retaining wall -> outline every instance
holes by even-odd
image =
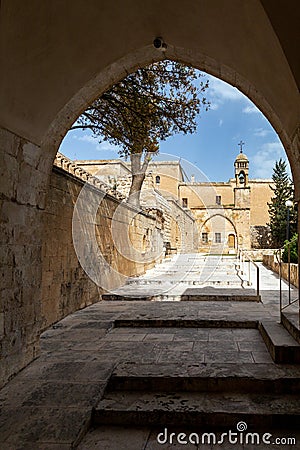
[[[80,218],[82,230],[79,245],[90,263],[90,271],[94,276],[94,282],[84,271],[75,252],[72,234],[72,223],[74,207],[79,194],[85,182],[82,172],[80,178],[60,167],[54,166],[51,179],[44,218],[44,227],[42,251],[42,299],[41,304],[42,330],[71,313],[77,310],[100,300],[102,293],[119,285],[124,284],[127,276],[135,276],[143,273],[156,263],[155,252],[159,243],[155,241],[155,236],[159,236],[161,232],[161,222],[158,217],[140,212],[132,208],[120,198],[115,197],[92,185],[87,190],[87,197],[83,213]],[[96,203],[98,206],[94,226],[89,223],[89,213]],[[95,241],[103,257],[97,258],[90,257],[95,250]],[[151,260],[151,251],[154,256]]]
[[[263,264],[267,267],[271,269],[278,274],[279,274],[279,264],[276,259],[276,256],[273,254],[269,254],[267,255],[263,255]],[[293,285],[297,287],[299,286],[298,281],[298,264],[295,264],[291,263],[290,266],[290,280]],[[288,281],[288,263],[282,263],[281,266],[281,270],[282,278]]]

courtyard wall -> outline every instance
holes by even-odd
[[[267,267],[271,269],[278,274],[279,274],[279,264],[274,254],[267,254],[263,255],[263,264]],[[297,287],[299,286],[298,273],[298,264],[295,264],[291,263],[290,266],[290,280],[293,285]],[[288,263],[281,262],[281,270],[282,278],[287,281],[288,281]]]
[[[44,227],[42,251],[42,290],[41,313],[42,318],[41,329],[45,329],[69,314],[79,309],[101,300],[101,294],[106,290],[102,286],[111,289],[125,283],[126,277],[140,275],[153,266],[158,259],[154,256],[149,262],[149,254],[154,253],[155,237],[161,234],[162,221],[159,215],[155,216],[155,210],[151,215],[134,209],[117,197],[109,193],[103,194],[104,185],[101,190],[91,183],[87,188],[89,200],[85,206],[88,210],[95,201],[99,205],[95,218],[95,232],[93,236],[93,228],[84,223],[85,231],[84,239],[87,252],[92,251],[92,241],[96,240],[105,261],[99,260],[98,275],[97,282],[92,281],[89,276],[83,269],[74,248],[72,233],[72,222],[75,203],[81,190],[88,178],[90,182],[95,180],[84,171],[74,175],[75,165],[71,166],[68,159],[60,157],[53,168],[50,185],[44,217]],[[88,220],[88,216],[83,216],[83,221]],[[112,223],[115,229],[112,233]]]

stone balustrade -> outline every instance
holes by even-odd
[[[111,188],[112,187],[108,185],[95,176],[92,175],[88,172],[82,168],[78,166],[75,162],[71,160],[64,155],[57,151],[56,157],[53,164],[57,167],[62,169],[72,175],[82,180],[83,181],[88,183],[98,189],[99,189],[121,201],[127,198],[120,192]]]

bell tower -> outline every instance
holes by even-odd
[[[234,163],[235,173],[234,201],[235,223],[237,231],[238,244],[240,248],[251,248],[250,231],[250,196],[249,173],[249,161],[247,157],[243,152],[243,148],[244,142],[240,141],[239,145],[240,147],[240,152],[237,156]]]
[[[235,169],[235,173],[236,187],[242,188],[248,186],[249,165],[249,161],[247,157],[243,152],[242,148],[244,144],[241,140],[239,144],[240,148],[240,152],[236,158],[235,161],[234,165]]]

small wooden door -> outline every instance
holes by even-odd
[[[235,235],[233,234],[229,234],[228,239],[228,244],[229,248],[235,248]]]

